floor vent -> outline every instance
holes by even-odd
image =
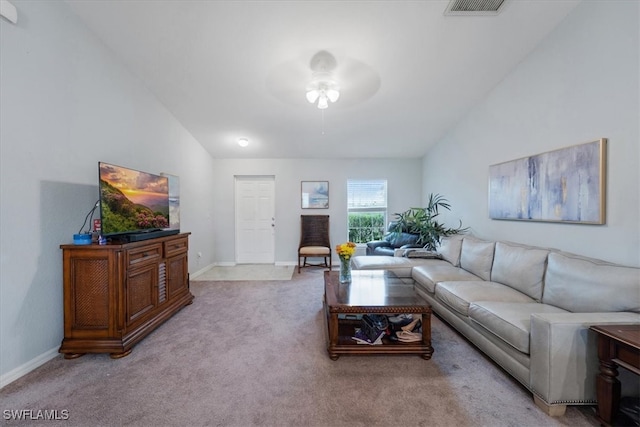
[[[445,11],[444,15],[458,15],[456,16],[465,15],[497,15],[503,7],[507,0],[451,0],[448,5]]]

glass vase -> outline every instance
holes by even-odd
[[[350,283],[351,281],[351,269],[350,258],[344,258],[340,257],[340,269],[339,282],[342,283]]]

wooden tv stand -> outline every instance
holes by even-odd
[[[188,260],[188,232],[170,236],[123,244],[113,243],[102,245],[60,245],[63,252],[64,318],[64,338],[59,350],[67,360],[89,353],[110,353],[112,358],[124,357],[130,353],[133,346],[183,307],[192,303],[193,297],[189,289]]]

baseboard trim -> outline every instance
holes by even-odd
[[[0,375],[0,389],[11,383],[58,356],[58,347],[55,347],[37,356],[26,363],[12,370],[5,374]]]

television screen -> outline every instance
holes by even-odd
[[[101,229],[103,235],[130,233],[143,230],[158,229],[164,229],[169,227],[169,185],[167,177],[139,171],[102,162],[99,162],[99,178]]]

